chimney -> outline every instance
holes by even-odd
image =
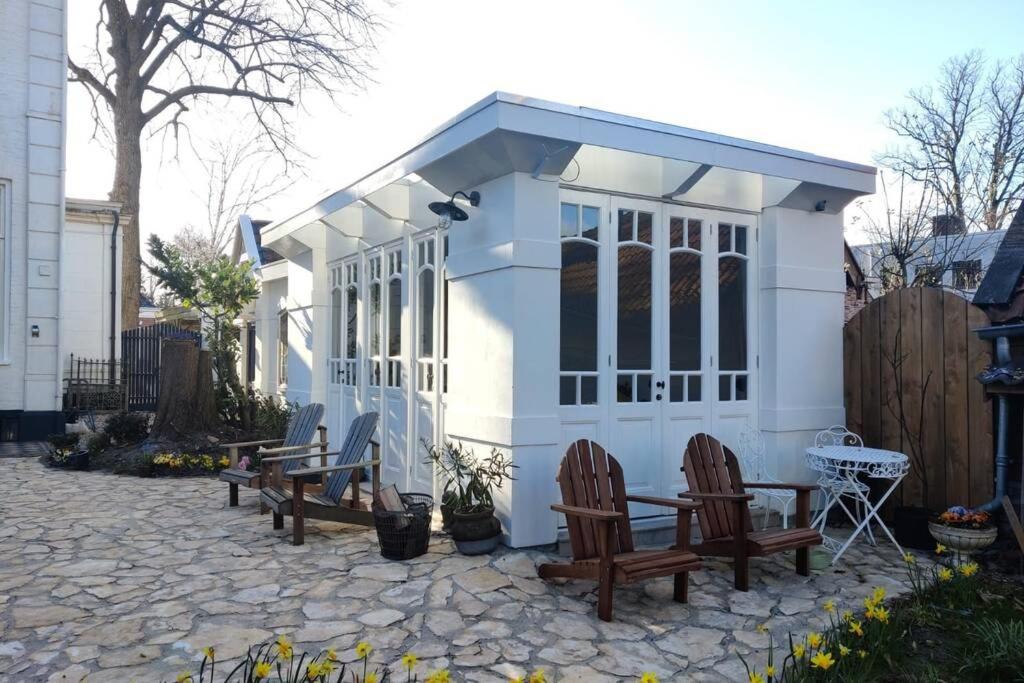
[[[942,236],[966,234],[966,227],[963,219],[953,215],[945,214],[937,215],[932,218],[932,232],[935,237]]]

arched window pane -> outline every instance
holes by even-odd
[[[346,353],[346,358],[353,359],[356,357],[357,333],[357,292],[356,287],[350,286],[347,290]]]
[[[401,354],[401,313],[402,309],[401,296],[401,280],[397,279],[393,279],[388,284],[389,307],[388,314],[388,356],[393,357]]]
[[[618,248],[618,296],[617,339],[618,369],[650,369],[652,356],[652,253],[650,249],[638,246],[627,246]]]
[[[672,253],[670,259],[670,281],[669,304],[670,330],[670,371],[694,370],[700,370],[701,346],[701,256],[691,253]]]
[[[331,296],[331,356],[335,358],[340,357],[342,344],[341,335],[342,298],[341,291],[333,288]]]
[[[380,338],[381,304],[381,297],[380,284],[375,282],[371,284],[369,288],[370,300],[370,314],[369,318],[370,332],[370,356],[379,356],[381,351]]]
[[[419,314],[418,319],[419,329],[419,354],[423,357],[433,356],[434,308],[434,272],[430,270],[425,270],[420,273],[418,290],[419,300]]]
[[[560,368],[564,371],[593,371],[597,369],[598,283],[598,248],[593,245],[577,242],[563,242],[562,247],[562,257],[560,303]]]
[[[747,290],[747,261],[742,258],[729,256],[719,258],[719,328],[718,332],[719,346],[720,370],[746,370],[748,342],[746,288]]]

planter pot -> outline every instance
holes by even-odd
[[[977,529],[952,527],[930,521],[928,526],[929,532],[935,541],[957,551],[957,564],[967,562],[972,553],[988,547],[995,541],[998,534],[998,528],[994,526]]]
[[[88,470],[90,463],[90,453],[87,451],[80,451],[70,454],[62,461],[51,460],[51,464],[63,469],[84,470]]]
[[[932,550],[935,544],[929,531],[929,524],[932,514],[928,509],[917,507],[902,506],[896,508],[894,512],[894,532],[897,542],[902,546],[922,550]]]
[[[500,538],[501,526],[500,522],[494,515],[493,509],[478,512],[468,513],[451,512],[451,520],[449,530],[458,550],[462,553],[468,555],[476,555],[491,552],[496,548]]]

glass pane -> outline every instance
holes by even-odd
[[[388,356],[397,356],[401,354],[401,314],[402,310],[401,293],[401,281],[396,279],[389,281],[388,286],[389,307],[388,316]]]
[[[597,377],[589,376],[580,377],[581,387],[581,404],[586,405],[596,405],[598,401]]]
[[[688,219],[688,246],[692,249],[699,251],[701,250],[701,240],[702,220]]]
[[[629,241],[633,240],[633,234],[634,212],[630,210],[622,209],[618,209],[618,237],[619,241]]]
[[[638,375],[636,381],[637,403],[646,403],[651,401],[652,391],[651,393],[652,383],[652,379],[651,375]]]
[[[718,237],[719,245],[719,253],[731,251],[731,233],[732,225],[724,223],[719,223],[719,233]]]
[[[701,401],[701,377],[698,375],[688,376],[688,391],[687,398],[688,402],[697,402]]]
[[[620,403],[628,403],[632,402],[632,393],[633,375],[619,375],[617,381],[617,401]]]
[[[433,356],[434,308],[434,273],[430,270],[424,270],[419,277],[419,307],[418,324],[420,329],[419,340],[419,354],[423,357]]]
[[[561,222],[560,233],[561,237],[573,237],[577,235],[578,213],[578,205],[567,203],[561,203]]]
[[[670,261],[669,306],[670,330],[670,371],[700,370],[701,346],[701,256],[686,252],[671,253]]]
[[[449,291],[447,278],[442,283],[443,305],[443,316],[442,327],[443,343],[442,354],[444,359],[448,359],[448,339],[449,303]]]
[[[669,230],[670,248],[686,247],[686,219],[679,217],[671,217],[670,222]]]
[[[719,378],[719,401],[731,401],[731,375],[723,374]]]
[[[719,261],[719,330],[718,328],[720,368],[724,370],[747,370],[747,321],[746,298],[747,260],[737,257],[721,257]]]
[[[747,254],[747,236],[748,230],[746,226],[737,226],[734,227],[735,233],[735,251],[742,254]]]
[[[576,376],[562,376],[560,379],[560,405],[576,405]]]
[[[581,233],[583,237],[596,241],[599,241],[599,234],[600,212],[598,208],[585,206],[582,209],[582,222]]]
[[[340,289],[333,289],[331,296],[331,356],[336,358],[340,357],[342,344],[341,338],[342,295]]]
[[[748,396],[747,393],[748,379],[747,375],[737,375],[735,385],[736,393],[735,400],[747,400]]]
[[[380,284],[375,282],[371,284],[369,289],[370,297],[370,312],[369,321],[370,331],[369,335],[370,339],[370,356],[379,356],[381,351],[380,341],[381,297]]]
[[[646,248],[637,246],[627,246],[618,248],[618,288],[617,343],[618,369],[651,369],[652,345],[652,251]]]
[[[684,399],[684,384],[687,377],[681,376],[672,376],[670,379],[670,402],[682,402]]]
[[[637,240],[647,244],[652,244],[653,232],[653,214],[646,212],[638,212]]]
[[[564,242],[562,246],[562,259],[560,301],[560,369],[564,371],[579,370],[592,371],[597,369],[598,305],[598,247],[580,242]]]
[[[346,358],[352,359],[356,358],[357,331],[357,291],[355,287],[349,287],[347,293],[346,350]]]

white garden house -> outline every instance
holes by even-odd
[[[671,497],[685,486],[680,469],[687,438],[703,430],[730,444],[747,423],[765,432],[769,467],[784,480],[809,479],[802,452],[818,430],[843,421],[842,342],[844,291],[842,209],[875,188],[875,168],[791,150],[600,111],[496,92],[459,114],[400,157],[290,218],[242,234],[253,260],[270,249],[284,259],[258,265],[264,289],[254,314],[255,385],[302,402],[325,402],[330,440],[340,439],[353,416],[369,409],[380,412],[385,481],[405,490],[432,492],[434,486],[421,441],[460,440],[484,455],[494,446],[509,453],[520,469],[497,503],[510,546],[528,546],[555,541],[560,520],[548,507],[559,498],[554,474],[568,443],[585,436],[604,444],[622,463],[631,493]],[[479,206],[455,199],[469,219],[444,227],[427,204],[478,191]],[[640,506],[634,513],[656,521],[662,510]]]

